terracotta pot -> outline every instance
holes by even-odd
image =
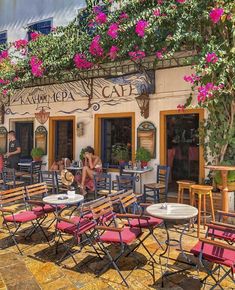
[[[142,168],[147,167],[148,163],[147,161],[141,161],[141,166]]]
[[[35,157],[37,156],[33,157],[33,161],[41,161],[41,157]]]

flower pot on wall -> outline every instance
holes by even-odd
[[[37,156],[33,157],[33,161],[41,161],[43,159],[40,157],[35,157]]]

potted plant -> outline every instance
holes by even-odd
[[[85,148],[82,148],[80,153],[79,158],[82,162],[84,164],[85,159],[84,156],[85,152]]]
[[[119,164],[119,165],[123,165],[127,162],[129,161],[129,153],[128,146],[124,144],[116,143],[118,144],[113,145],[112,148],[112,155],[113,159],[120,163]]]
[[[31,155],[34,161],[40,161],[43,155],[44,155],[44,151],[40,148],[33,148],[31,151]]]
[[[228,182],[228,191],[232,192],[235,191],[235,171],[228,171],[227,184]],[[220,171],[216,171],[214,178],[216,184],[219,189],[221,189],[222,185],[222,180],[221,173]],[[224,161],[221,165],[232,165],[234,164],[230,164],[232,163],[228,161]]]
[[[150,151],[142,147],[139,147],[136,152],[136,160],[141,162],[141,166],[142,168],[147,166],[148,163],[151,159],[151,155]]]

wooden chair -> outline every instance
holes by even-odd
[[[177,202],[180,203],[184,203],[184,190],[188,190],[189,192],[189,199],[191,204],[191,185],[196,184],[196,182],[188,180],[179,180],[178,182],[177,180],[178,188],[178,193]]]
[[[42,163],[42,161],[33,161],[31,164],[28,174],[23,174],[21,178],[30,184],[39,183],[40,181],[40,174]]]
[[[144,185],[144,202],[146,202],[147,197],[153,198],[154,202],[154,203],[159,202],[160,202],[160,194],[164,195],[164,200],[167,201],[168,187],[170,171],[170,167],[169,166],[165,166],[159,165],[157,168],[157,172],[156,181],[155,183],[145,184]]]
[[[48,190],[50,190],[52,194],[54,194],[58,193],[57,190],[58,185],[57,184],[57,176],[56,178],[57,173],[54,171],[41,171],[40,174],[40,181],[41,183],[44,182],[46,183]]]
[[[24,186],[4,191],[0,191],[0,210],[3,219],[3,223],[6,227],[10,235],[20,254],[23,254],[18,244],[16,235],[18,234],[19,230],[23,224],[27,223],[31,223],[31,227],[29,231],[25,236],[25,238],[31,236],[39,228],[42,232],[48,243],[49,242],[47,237],[41,225],[41,224],[45,218],[45,214],[44,211],[39,211],[37,212],[31,209],[33,208],[28,209],[28,205],[41,205],[41,203],[34,201],[30,201],[26,204],[25,202],[26,198],[26,192]],[[20,204],[24,206],[26,210],[19,212],[14,212],[16,211],[5,207],[14,204]]]
[[[132,173],[126,173],[122,170],[124,170],[124,166],[123,165],[119,165],[119,176],[129,176],[133,177],[135,175]],[[117,180],[113,180],[112,183],[112,189],[118,189],[118,180],[116,179]],[[128,181],[124,180],[122,180],[123,183],[127,182],[128,184]]]
[[[24,185],[24,181],[18,180],[16,178],[16,173],[15,169],[11,168],[5,168],[2,174],[3,176],[3,181],[4,189],[8,189],[17,187],[22,186]]]
[[[127,175],[116,175],[117,183],[117,188],[119,191],[122,190],[128,190],[132,189],[135,193],[136,178],[135,176]]]
[[[198,204],[198,216],[197,235],[199,239],[200,233],[201,215],[203,215],[203,219],[204,229],[205,227],[207,214],[206,209],[206,197],[208,196],[210,201],[211,211],[212,221],[215,221],[214,207],[213,202],[212,191],[213,187],[212,186],[204,185],[198,185],[196,184],[191,186],[191,195],[192,199],[191,201],[191,205],[195,206],[196,198],[197,196]],[[202,206],[202,198],[203,200],[203,209]]]
[[[107,196],[110,194],[115,193],[118,191],[116,190],[112,190],[111,185],[111,174],[99,173],[101,174],[98,174],[94,175],[95,194],[95,199],[96,199],[98,195],[102,195]]]

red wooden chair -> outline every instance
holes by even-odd
[[[20,254],[23,254],[19,247],[16,236],[18,234],[19,230],[23,224],[27,223],[31,223],[31,227],[29,233],[25,234],[25,238],[30,236],[39,228],[42,232],[47,241],[49,241],[41,225],[46,216],[44,211],[39,211],[37,212],[33,210],[31,205],[42,205],[37,201],[29,201],[25,205],[26,193],[24,187],[20,187],[8,190],[0,192],[0,211],[2,215],[3,219],[3,223],[6,227],[10,235]],[[19,212],[15,213],[15,211],[11,209],[4,207],[8,205],[12,205],[12,203],[17,204],[23,201],[23,204],[26,210]],[[27,206],[30,206],[30,209],[27,209]]]
[[[201,264],[206,271],[208,275],[201,281],[202,283],[207,280],[208,277],[211,277],[214,281],[214,285],[209,289],[218,289],[216,288],[225,289],[221,286],[221,282],[227,277],[231,277],[229,278],[235,283],[234,277],[235,273],[235,247],[224,242],[218,241],[212,239],[206,238],[201,238],[197,244],[191,249],[191,253],[198,257]],[[220,230],[217,225],[209,224],[208,227],[208,231],[215,230]],[[217,265],[211,269],[212,268],[205,262],[209,262]],[[224,275],[220,275],[221,268],[224,272]]]
[[[79,207],[75,207],[71,208],[69,214],[65,217],[61,216],[61,215],[57,217],[57,222],[55,226],[57,234],[56,249],[57,254],[60,241],[65,248],[65,251],[57,263],[60,263],[68,257],[71,256],[77,266],[77,262],[74,257],[75,254],[81,251],[84,246],[88,244],[94,249],[97,255],[101,258],[94,245],[94,238],[93,236],[95,232],[95,226],[97,225],[96,221],[92,219],[92,215],[90,210],[90,206],[97,201],[92,201],[84,203]],[[73,238],[68,242],[64,239],[65,235],[67,237],[69,236]],[[75,245],[81,248],[77,251],[72,251]],[[105,199],[102,196],[99,200]]]
[[[208,229],[207,236],[209,236],[215,239],[225,240],[229,244],[233,245],[235,242],[235,225],[221,222],[224,217],[230,217],[235,218],[235,213],[226,212],[220,211],[218,211],[219,217],[219,222],[213,222],[212,220],[211,224],[213,224],[213,228],[212,226]]]
[[[128,288],[128,285],[126,279],[121,272],[118,266],[118,261],[122,256],[127,255],[131,252],[130,246],[137,241],[139,242],[139,239],[142,233],[141,229],[138,227],[132,227],[126,226],[119,228],[117,220],[116,215],[113,211],[112,203],[109,197],[104,199],[103,199],[96,202],[91,205],[91,209],[93,216],[93,218],[102,224],[105,216],[106,223],[109,219],[109,226],[103,225],[98,225],[95,227],[97,231],[97,241],[100,247],[103,252],[109,259],[109,263],[98,273],[99,275],[107,270],[112,264],[115,268],[125,284]],[[113,258],[107,246],[111,244],[119,245],[120,250],[118,254]]]
[[[122,216],[127,217],[127,224],[131,227],[138,227],[142,230],[146,229],[147,231],[148,229],[148,234],[142,239],[140,243],[135,246],[133,250],[137,249],[140,245],[142,245],[148,253],[152,259],[156,262],[153,256],[145,246],[143,242],[150,236],[152,236],[159,246],[160,246],[162,250],[163,248],[161,244],[154,233],[154,230],[158,227],[162,226],[163,224],[163,220],[155,217],[147,216],[144,212],[144,208],[142,208],[151,204],[142,204],[144,203],[139,204],[137,201],[137,198],[135,194],[131,190],[127,192],[120,195],[120,203],[121,203],[124,214],[124,215],[120,214],[116,216],[122,218]],[[129,215],[128,212],[133,212]]]

